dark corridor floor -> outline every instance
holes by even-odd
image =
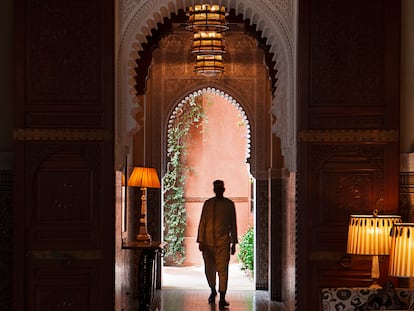
[[[164,267],[162,273],[163,282],[162,289],[156,291],[154,300],[150,310],[165,311],[210,311],[219,310],[218,299],[215,304],[208,304],[207,300],[209,295],[209,290],[205,279],[203,266],[183,267]],[[281,303],[271,302],[268,291],[258,291],[254,290],[254,281],[247,276],[245,272],[241,270],[239,264],[231,264],[229,270],[229,279],[228,292],[226,298],[230,304],[229,308],[225,309],[230,311],[278,311],[282,310],[286,311]]]
[[[162,290],[156,290],[155,297],[150,310],[154,311],[212,311],[219,310],[218,301],[214,304],[208,304],[209,290],[175,289],[164,289]],[[230,303],[230,306],[223,310],[236,311],[286,311],[282,304],[280,303],[270,301],[268,291],[242,290],[229,290],[225,299]]]

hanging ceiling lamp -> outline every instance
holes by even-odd
[[[209,31],[222,32],[228,29],[225,17],[227,15],[225,6],[202,4],[200,5],[196,5],[187,9],[188,21],[186,29],[193,32],[205,31]]]
[[[223,42],[223,38],[222,34],[217,32],[211,31],[199,31],[201,32],[194,33],[192,51],[193,54],[202,55],[213,55],[224,54],[225,50]]]
[[[222,55],[197,55],[196,58],[195,72],[207,77],[212,77],[218,74],[218,73],[222,73],[224,70]]]
[[[207,77],[211,77],[224,72],[223,59],[222,55],[225,53],[224,42],[222,33],[229,28],[226,22],[226,7],[217,5],[202,4],[187,8],[188,21],[186,29],[193,32],[193,43],[191,52],[196,56],[195,72]]]

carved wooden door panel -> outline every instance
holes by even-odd
[[[33,200],[28,201],[25,205],[26,209],[25,213],[26,225],[25,235],[26,271],[26,282],[28,310],[97,310],[101,308],[100,300],[96,298],[96,294],[101,291],[102,279],[100,268],[103,260],[100,243],[102,236],[100,230],[103,214],[101,209],[102,203],[102,188],[100,184],[101,172],[100,153],[94,144],[73,144],[27,143],[27,167],[36,169],[29,169],[25,179],[31,180],[26,191],[33,194]]]
[[[399,65],[400,1],[385,0],[381,1],[359,1],[301,0],[299,4],[299,94],[298,169],[298,243],[297,264],[298,310],[321,310],[321,289],[325,287],[353,287],[370,285],[371,262],[369,257],[349,258],[346,253],[348,223],[350,214],[370,214],[376,208],[383,214],[398,213],[399,160]],[[387,261],[380,263],[382,270],[380,283],[387,278]]]
[[[14,224],[13,229],[14,242],[13,310],[114,310],[114,235],[115,217],[113,139],[114,98],[113,71],[113,0],[16,0],[14,4],[15,17],[16,67],[15,126],[14,130],[15,148]]]

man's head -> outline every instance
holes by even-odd
[[[225,190],[224,186],[224,182],[221,180],[215,180],[213,183],[213,189],[216,194],[217,195],[221,195],[223,194]]]

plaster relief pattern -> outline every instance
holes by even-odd
[[[320,185],[319,189],[315,189],[315,193],[319,193],[320,198],[314,198],[313,202],[320,202],[319,208],[322,209],[320,215],[326,213],[322,210],[328,210],[335,206],[343,211],[341,213],[345,221],[350,212],[357,211],[361,213],[370,213],[374,207],[366,203],[371,202],[375,202],[375,207],[383,212],[384,204],[384,161],[383,156],[384,152],[384,146],[380,144],[378,145],[324,146],[312,146],[312,159],[313,175],[320,180],[314,182]],[[335,167],[335,163],[339,163],[346,157],[347,161],[342,163],[342,170],[335,169],[331,171],[330,167]]]
[[[256,48],[257,42],[254,38],[243,34],[243,28],[239,28],[235,31],[230,31],[226,37],[230,37],[239,48],[233,55],[234,59],[230,62],[225,60],[225,75],[210,79],[193,74],[194,60],[190,52],[191,46],[191,37],[187,40],[183,40],[181,34],[174,33],[160,40],[160,48],[154,52],[150,76],[159,78],[148,80],[148,95],[151,101],[158,104],[150,109],[160,109],[161,120],[166,120],[176,104],[195,90],[203,91],[206,86],[214,89],[220,94],[238,99],[254,129],[254,137],[251,149],[255,151],[255,145],[265,146],[267,141],[269,122],[269,106],[270,99],[265,96],[270,88],[269,81],[266,77],[266,68],[262,65],[263,51]],[[252,174],[256,176],[267,176],[266,166],[268,153],[264,152],[258,154],[252,152],[252,158],[250,162]],[[170,61],[171,57],[181,58],[182,62],[180,67],[176,67]],[[151,105],[148,100],[147,105]],[[240,62],[244,59],[245,63]]]
[[[242,53],[245,54],[250,54],[248,49],[251,49],[250,53],[258,47],[257,41],[254,37],[247,36],[243,33],[243,29],[241,28],[238,32],[234,32],[226,34],[225,37],[225,46],[227,47],[231,46],[234,50],[240,54]]]
[[[161,40],[160,47],[162,51],[162,58],[169,63],[168,68],[165,68],[167,72],[163,72],[163,75],[174,76],[183,76],[183,64],[187,64],[190,62],[191,66],[193,59],[193,55],[191,55],[190,48],[192,41],[191,36],[189,36],[189,33],[184,33],[184,37],[180,32],[179,36],[174,34],[167,37],[163,40]]]
[[[226,5],[228,9],[235,9],[236,14],[242,14],[245,19],[249,19],[251,23],[257,25],[257,30],[261,31],[271,47],[278,73],[277,89],[274,95],[271,112],[276,116],[272,131],[281,139],[282,147],[282,153],[286,160],[285,166],[293,172],[296,168],[295,126],[294,77],[295,67],[294,69],[295,50],[294,45],[295,13],[296,7],[294,1],[289,0],[259,1],[246,0],[242,1],[233,1],[213,1],[217,3]],[[125,145],[129,145],[128,137],[139,130],[141,125],[136,123],[132,112],[136,110],[136,105],[142,105],[136,97],[133,81],[133,69],[137,66],[135,61],[138,51],[142,49],[141,44],[147,41],[147,36],[151,36],[151,29],[157,29],[157,23],[161,23],[163,18],[188,6],[194,4],[193,1],[172,1],[165,0],[143,1],[136,1],[124,0],[120,8],[121,14],[119,39],[118,68],[118,80],[119,90],[117,115],[118,119],[116,161],[122,162]]]

